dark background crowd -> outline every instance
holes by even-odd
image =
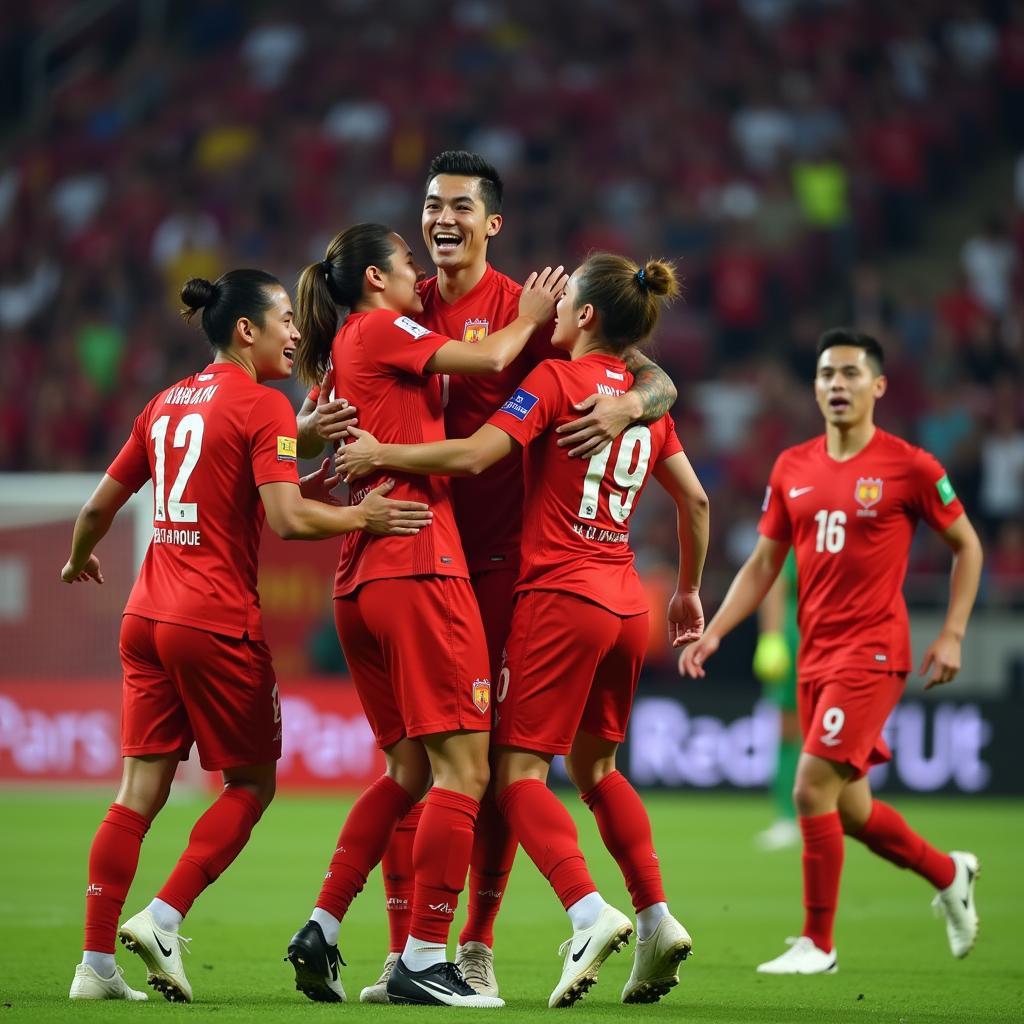
[[[188,276],[214,277],[234,265],[266,268],[291,287],[302,264],[320,257],[331,234],[354,221],[384,220],[416,244],[425,167],[433,153],[450,147],[477,150],[498,166],[506,180],[505,225],[490,249],[494,265],[517,278],[543,263],[572,263],[592,247],[675,259],[686,281],[685,296],[662,321],[652,351],[680,388],[675,413],[681,438],[713,500],[713,544],[709,562],[726,579],[750,550],[765,481],[778,450],[821,430],[811,393],[814,343],[823,328],[844,321],[878,334],[888,352],[890,387],[878,420],[942,459],[984,536],[988,555],[984,600],[1024,603],[1024,287],[1024,169],[1000,191],[980,193],[989,168],[1007,166],[1024,146],[1024,4],[976,0],[903,0],[898,4],[833,0],[439,0],[313,0],[297,4],[227,0],[155,0],[94,5],[39,0],[6,9],[0,23],[0,352],[0,471],[101,471],[121,444],[138,410],[156,390],[204,364],[202,336],[177,318],[177,291]],[[634,542],[645,573],[670,574],[675,524],[653,494],[634,522]],[[932,222],[952,210],[964,223],[956,247],[936,253],[926,244]],[[912,554],[915,572],[945,572],[949,560],[939,543],[922,537]]]

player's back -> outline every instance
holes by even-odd
[[[343,395],[359,409],[359,424],[384,443],[414,444],[445,439],[440,376],[422,371],[432,352],[424,348],[421,357],[416,356],[419,341],[429,346],[430,333],[410,319],[389,310],[382,309],[348,315],[331,345],[335,393]],[[346,595],[368,580],[419,575],[467,576],[464,556],[455,525],[448,479],[387,471],[369,475],[350,491],[349,502],[356,505],[368,492],[389,477],[397,482],[389,498],[428,503],[433,513],[432,525],[413,537],[379,537],[359,531],[344,536],[335,587],[335,596]]]
[[[255,640],[263,638],[257,589],[258,545],[265,516],[257,485],[272,480],[296,480],[294,414],[285,396],[257,383],[242,368],[230,363],[215,363],[158,394],[137,418],[131,438],[111,467],[110,474],[135,490],[150,476],[154,487],[153,538],[125,612]],[[263,459],[263,469],[253,468],[256,457]]]
[[[517,589],[557,589],[575,593],[623,615],[648,611],[648,602],[635,568],[628,532],[629,520],[657,462],[681,450],[671,420],[667,415],[653,424],[635,423],[590,459],[572,459],[557,443],[555,428],[579,416],[573,405],[593,393],[619,395],[630,388],[633,378],[621,360],[611,355],[593,354],[572,361],[550,360],[539,365],[491,421],[528,445],[524,456],[525,496],[521,570]]]

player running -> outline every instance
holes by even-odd
[[[171,1001],[192,1001],[192,990],[182,966],[179,926],[197,897],[233,862],[274,795],[276,764],[281,752],[280,703],[270,653],[264,639],[257,590],[258,545],[264,518],[285,539],[314,539],[362,529],[411,537],[431,521],[426,505],[369,494],[361,505],[345,508],[303,498],[296,470],[294,412],[284,396],[261,382],[289,377],[298,338],[289,298],[276,278],[257,270],[233,270],[214,283],[193,278],[182,290],[186,320],[202,309],[202,326],[217,355],[208,367],[158,394],[136,419],[132,434],[76,520],[70,556],[61,574],[64,582],[104,581],[95,548],[128,498],[151,478],[154,486],[153,539],[126,606],[120,633],[120,653],[124,669],[122,731],[123,778],[117,795],[92,842],[89,859],[84,951],[70,990],[70,999],[147,999],[127,986],[114,958],[115,935],[146,963],[149,983]],[[187,758],[194,741],[205,770],[222,772],[225,788],[196,824],[175,869],[152,903],[118,928],[118,918],[138,865],[141,844],[154,817],[164,805],[179,761]],[[326,460],[320,472],[302,481],[302,491],[324,497],[338,478],[328,478]]]
[[[419,286],[424,308],[416,320],[438,333],[474,345],[516,320],[521,286],[488,264],[488,244],[502,229],[503,182],[495,168],[476,154],[447,150],[434,158],[428,170],[421,221],[423,239],[438,274]],[[492,679],[497,678],[511,619],[523,513],[522,459],[510,455],[479,475],[451,480],[454,512],[487,640]],[[456,961],[468,981],[480,994],[499,995],[493,964],[494,924],[515,856],[516,842],[489,789],[480,806],[471,861],[467,919],[459,936]],[[671,380],[644,355],[632,348],[622,355],[635,379],[624,395],[592,394],[579,404],[583,417],[565,426],[562,441],[574,455],[588,458],[635,421],[656,422],[671,406],[677,395]],[[445,379],[445,432],[448,437],[467,437],[483,425],[538,363],[559,354],[550,344],[550,330],[536,330],[520,354],[499,372],[481,375],[452,374]],[[391,946],[379,980],[361,991],[362,1002],[387,1002],[386,983],[408,936],[414,835],[423,805],[417,804],[398,826],[382,862]],[[299,414],[299,449],[303,458],[319,454],[324,442],[343,440],[356,411],[342,399],[330,400],[328,390],[307,400]]]
[[[902,695],[911,663],[909,624],[902,589],[914,527],[922,517],[954,551],[948,608],[942,632],[926,651],[920,670],[926,689],[952,681],[961,667],[961,644],[977,591],[982,561],[981,546],[942,466],[929,454],[874,426],[874,405],[886,391],[882,348],[874,338],[854,330],[838,328],[825,332],[819,342],[814,394],[825,421],[825,434],[783,452],[776,461],[765,496],[758,544],[737,576],[701,640],[684,650],[679,669],[692,677],[704,677],[706,660],[717,651],[723,637],[757,607],[777,576],[791,546],[796,552],[800,641],[798,703],[804,741],[793,792],[803,840],[804,924],[801,934],[782,955],[756,968],[766,974],[820,974],[838,970],[833,931],[844,852],[843,833],[859,839],[874,853],[922,876],[938,891],[934,903],[945,916],[949,944],[954,957],[966,957],[976,939],[979,922],[973,897],[979,862],[972,852],[942,853],[913,831],[895,809],[872,796],[866,772],[891,756],[882,736],[883,725]]]
[[[313,913],[288,946],[298,988],[315,1001],[342,1001],[345,997],[337,974],[340,920],[380,859],[396,826],[433,781],[416,834],[411,924],[402,952],[386,985],[390,1002],[499,1007],[501,999],[476,993],[446,956],[446,939],[469,862],[475,818],[489,778],[490,673],[483,629],[452,512],[448,480],[399,476],[396,493],[428,496],[435,517],[431,529],[406,548],[389,543],[344,544],[335,584],[335,621],[357,691],[388,765],[387,773],[364,793],[349,812]],[[361,223],[333,238],[324,260],[305,269],[299,283],[299,321],[305,334],[297,356],[305,380],[318,381],[328,366],[334,367],[324,385],[348,396],[381,435],[400,443],[444,438],[441,373],[498,373],[517,356],[538,326],[548,321],[565,280],[561,267],[531,276],[518,299],[519,316],[507,327],[470,346],[429,330],[411,318],[423,310],[417,287],[422,275],[407,244],[385,226]],[[338,306],[349,311],[335,335]]]
[[[573,924],[561,977],[548,1006],[571,1006],[595,983],[600,965],[634,931],[628,919],[602,900],[587,870],[570,814],[545,783],[552,756],[565,753],[569,774],[597,819],[603,840],[622,870],[637,913],[638,942],[631,976],[622,994],[623,1002],[654,1002],[678,982],[677,964],[691,952],[691,937],[668,911],[647,815],[635,790],[615,768],[615,752],[623,738],[648,638],[648,607],[628,543],[628,520],[652,473],[677,504],[680,557],[678,586],[669,606],[669,631],[674,647],[699,637],[704,622],[698,594],[708,535],[707,499],[681,448],[668,414],[651,425],[637,423],[586,461],[569,459],[558,443],[558,427],[572,420],[579,400],[595,393],[624,393],[632,378],[619,354],[651,335],[662,300],[679,291],[671,266],[655,260],[641,268],[619,255],[595,254],[574,272],[558,304],[553,344],[571,354],[571,361],[547,360],[534,369],[498,411],[469,438],[414,446],[383,444],[358,428],[336,463],[351,480],[390,465],[414,472],[472,476],[524,448],[527,520],[522,535],[522,564],[505,663],[499,675],[495,732],[498,801],[524,848],[558,894]]]

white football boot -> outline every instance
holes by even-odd
[[[118,935],[123,945],[131,952],[140,956],[147,966],[147,983],[171,1002],[192,1002],[192,989],[184,971],[181,954],[191,940],[181,936],[175,931],[168,931],[159,927],[148,909],[144,909],[119,927]]]
[[[84,963],[76,965],[75,974],[69,993],[69,998],[73,1000],[110,1000],[145,1001],[149,999],[147,993],[131,989],[123,978],[123,968],[116,966],[113,976],[109,978],[103,978],[90,966]]]
[[[655,1003],[679,982],[678,965],[692,953],[692,940],[686,929],[673,916],[666,916],[660,920],[653,934],[646,939],[636,939],[632,972],[622,992],[622,1003]]]
[[[834,974],[838,971],[837,952],[835,948],[829,952],[822,950],[806,935],[785,940],[790,947],[786,952],[774,959],[760,964],[756,969],[758,973],[781,975],[792,974],[804,975],[821,974]]]
[[[494,970],[494,956],[492,948],[480,942],[469,941],[458,945],[455,961],[467,983],[478,993],[482,995],[497,997],[500,992]]]
[[[392,951],[387,957],[384,963],[381,975],[373,985],[365,987],[361,990],[359,998],[360,1003],[379,1004],[389,1004],[389,999],[387,993],[387,983],[401,954]]]
[[[626,944],[634,929],[630,921],[623,913],[606,904],[594,925],[585,929],[574,930],[572,937],[560,945],[559,952],[565,956],[562,974],[558,984],[550,995],[548,1004],[550,1008],[571,1006],[585,995],[588,990],[597,982],[599,969],[610,954],[617,951]]]
[[[938,892],[931,903],[934,909],[945,917],[947,935],[952,955],[957,958],[964,958],[974,946],[979,928],[979,920],[974,899],[974,891],[976,880],[980,871],[977,856],[969,852],[953,851],[949,854],[957,867],[953,882],[945,889]]]

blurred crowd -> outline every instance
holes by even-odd
[[[370,0],[313,0],[300,4],[202,0],[105,5],[66,36],[60,31],[79,5],[67,0],[43,0],[6,13],[0,25],[0,104],[6,126],[0,163],[0,470],[102,470],[127,434],[134,415],[159,387],[189,373],[207,357],[200,335],[176,316],[182,281],[242,265],[265,267],[289,285],[337,229],[359,220],[382,220],[417,240],[424,168],[436,150],[467,147],[491,159],[506,177],[505,225],[492,244],[492,262],[512,276],[598,248],[677,259],[686,281],[686,298],[666,317],[653,352],[678,383],[681,437],[713,499],[714,565],[731,568],[747,554],[767,473],[778,450],[821,429],[810,388],[816,334],[839,319],[878,333],[888,350],[890,386],[879,420],[941,458],[988,541],[988,597],[1024,593],[1024,296],[1020,272],[1024,235],[1024,163],[1016,195],[1000,195],[942,274],[893,290],[876,266],[894,252],[914,253],[929,215],[970,192],[972,172],[1000,154],[1024,149],[1024,4],[975,0],[905,0],[899,4],[830,0],[505,0],[391,0],[385,12]],[[654,499],[635,530],[642,564],[657,569],[673,546],[673,526]],[[913,554],[919,570],[948,566],[940,549],[924,540]]]

